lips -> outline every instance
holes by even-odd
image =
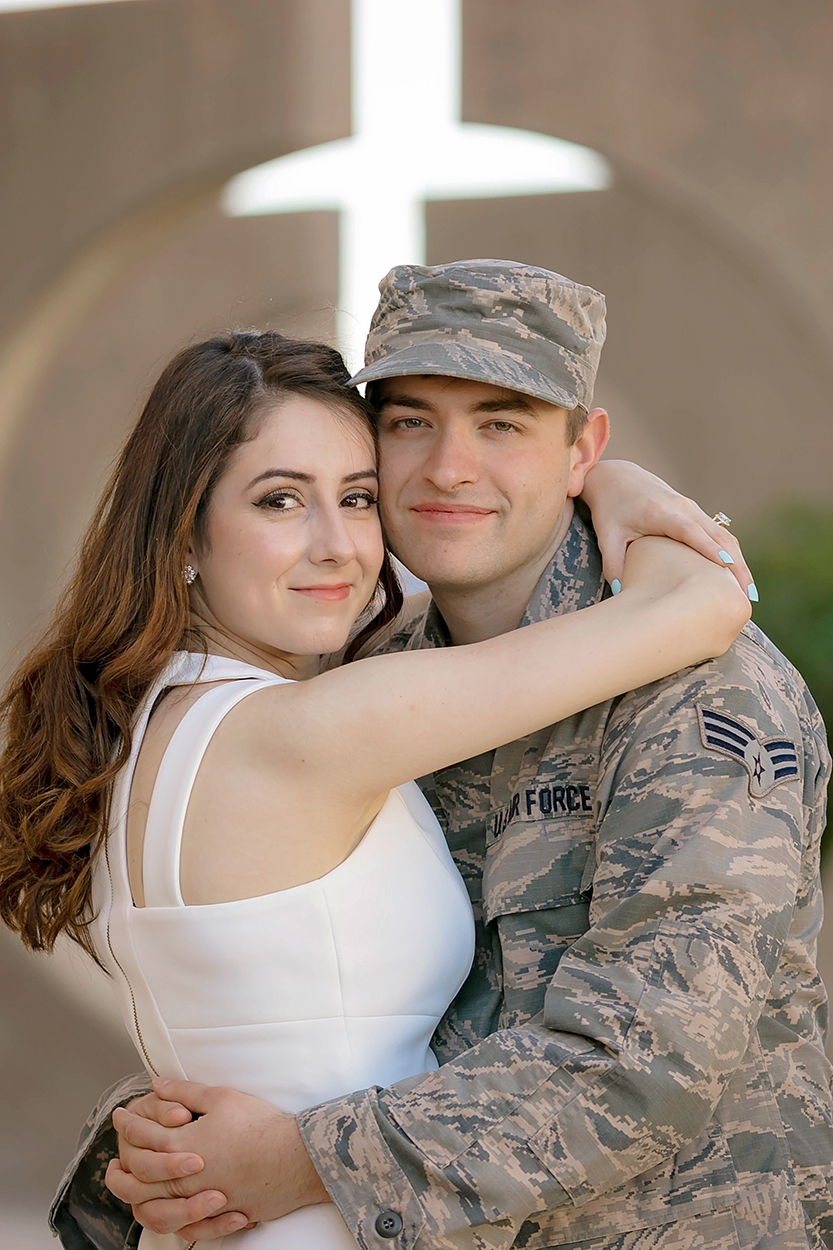
[[[486,508],[474,505],[459,503],[441,503],[427,502],[415,505],[411,508],[420,518],[428,522],[439,524],[475,524],[486,517],[494,515],[494,509]]]
[[[325,584],[316,586],[302,587],[291,587],[292,590],[309,598],[321,601],[341,601],[349,597],[352,588],[351,584]]]

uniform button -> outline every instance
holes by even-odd
[[[383,1210],[377,1217],[375,1221],[375,1230],[382,1238],[389,1239],[396,1237],[402,1231],[403,1223],[401,1216],[397,1212],[390,1210]]]

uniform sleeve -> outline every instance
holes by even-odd
[[[108,1161],[118,1154],[117,1138],[112,1122],[112,1114],[115,1109],[151,1091],[147,1072],[124,1079],[104,1092],[81,1131],[75,1155],[67,1167],[50,1208],[49,1225],[55,1235],[59,1237],[64,1250],[136,1250],[142,1228],[134,1221],[130,1207],[118,1200],[103,1184]]]
[[[787,936],[799,883],[806,801],[812,804],[820,759],[805,759],[797,691],[762,651],[744,638],[728,656],[623,699],[609,725],[599,784],[599,825],[589,929],[563,955],[540,1015],[524,1026],[498,1032],[432,1074],[328,1103],[301,1116],[302,1131],[320,1175],[361,1246],[391,1245],[379,1232],[380,1211],[387,1209],[403,1222],[396,1247],[509,1247],[529,1215],[570,1202],[577,1206],[624,1184],[677,1152],[706,1128],[726,1083],[744,1056]]]

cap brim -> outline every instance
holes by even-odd
[[[431,341],[393,351],[359,371],[350,381],[352,386],[388,378],[427,375],[448,377],[482,382],[516,391],[569,410],[581,406],[575,390],[567,386],[560,386],[520,359],[491,346],[451,339],[443,342]],[[565,368],[554,351],[555,362]]]

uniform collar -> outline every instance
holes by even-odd
[[[603,598],[604,586],[601,557],[594,533],[589,524],[576,509],[564,540],[536,585],[520,625],[528,625],[588,606]]]
[[[605,588],[602,573],[601,557],[592,528],[576,509],[565,538],[537,583],[520,624],[526,625],[579,609],[597,602],[603,597]],[[448,646],[450,641],[447,627],[435,603],[432,599],[422,619],[413,632],[409,645],[413,649]]]
[[[450,645],[450,637],[447,626],[432,597],[420,623],[412,635],[411,648],[418,649],[436,647],[442,647]]]

